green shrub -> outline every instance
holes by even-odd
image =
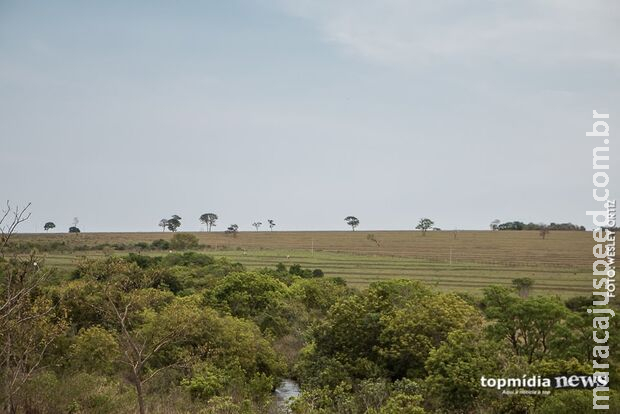
[[[199,245],[199,240],[195,235],[187,233],[175,233],[170,242],[170,248],[177,250],[182,250],[197,249]]]
[[[159,239],[154,241],[151,243],[151,248],[155,250],[169,250],[170,248],[170,243],[167,241],[163,239]]]

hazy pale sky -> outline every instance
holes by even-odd
[[[281,230],[345,229],[344,216],[355,215],[361,220],[360,229],[412,229],[420,217],[430,217],[443,229],[483,229],[494,219],[589,224],[584,210],[599,207],[592,199],[592,148],[597,139],[584,137],[592,124],[592,109],[610,113],[612,170],[610,189],[614,198],[620,188],[620,146],[614,132],[620,127],[620,2],[613,0],[526,0],[513,2],[485,0],[346,0],[106,1],[0,1],[0,198],[21,204],[32,201],[33,217],[22,231],[40,231],[45,221],[52,220],[64,232],[77,215],[82,231],[158,231],[157,221],[176,213],[184,219],[181,230],[198,230],[201,213],[214,212],[221,216],[217,231],[234,222],[247,231],[253,221],[274,219]]]

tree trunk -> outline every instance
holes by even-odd
[[[142,383],[138,376],[139,375],[134,374],[134,380],[137,396],[139,408],[139,413],[142,414],[146,414],[146,408],[144,400],[142,385]]]

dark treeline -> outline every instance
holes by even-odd
[[[495,230],[539,230],[558,231],[584,231],[587,229],[583,226],[581,226],[571,223],[553,223],[548,224],[534,223],[525,223],[518,221],[512,221],[499,224],[493,224],[492,227]]]

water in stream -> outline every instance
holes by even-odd
[[[276,402],[279,413],[289,413],[287,404],[291,398],[299,397],[300,393],[300,389],[299,384],[295,381],[291,379],[284,379],[276,389],[275,394]]]

